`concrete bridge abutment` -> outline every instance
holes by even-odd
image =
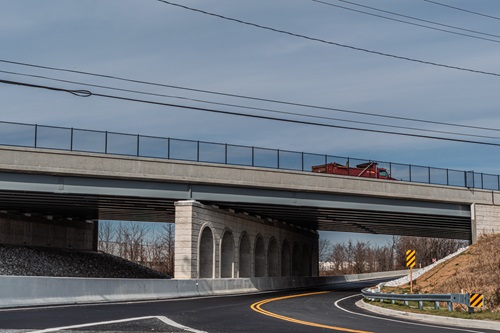
[[[51,217],[44,217],[25,215],[16,215],[1,212],[0,215],[0,244],[15,245],[22,245],[38,247],[42,247],[63,248],[75,250],[84,250],[97,251],[98,241],[98,221],[91,222],[62,219],[55,219]]]
[[[475,204],[471,204],[471,223],[472,239],[472,243],[475,243],[482,235],[489,234],[496,234],[500,233],[500,205],[493,205]]]
[[[297,227],[273,220],[268,220],[257,217],[205,205],[195,201],[178,201],[175,208],[175,279],[219,278],[268,277],[291,276],[318,276],[318,241],[319,237],[316,231]]]

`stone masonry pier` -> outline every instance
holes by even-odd
[[[318,235],[316,231],[293,226],[279,222],[223,210],[194,201],[181,201],[176,203],[175,254],[175,278],[180,279],[213,278],[274,277],[301,276],[318,276]]]

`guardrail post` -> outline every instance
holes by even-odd
[[[453,304],[450,300],[450,302],[448,302],[448,311],[451,311],[449,312],[453,311]]]
[[[418,306],[419,310],[423,310],[423,301],[418,301]]]
[[[440,302],[436,301],[434,307],[435,310],[439,310],[440,308]]]

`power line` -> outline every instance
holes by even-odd
[[[179,86],[146,81],[127,78],[103,74],[94,73],[68,69],[45,66],[1,59],[0,62],[5,63],[41,69],[57,71],[97,77],[127,82],[182,90],[201,93],[211,94],[220,96],[238,98],[256,101],[272,103],[291,106],[308,108],[329,111],[352,114],[367,116],[378,117],[388,119],[407,121],[462,128],[500,132],[500,129],[476,126],[450,123],[412,118],[380,114],[350,110],[308,104],[278,100],[234,94],[199,89]]]
[[[54,81],[104,89],[159,97],[178,99],[215,105],[246,109],[250,110],[296,116],[335,121],[382,127],[384,127],[417,131],[444,134],[463,136],[492,139],[500,139],[500,137],[481,135],[466,133],[426,129],[406,126],[393,125],[370,122],[351,120],[322,116],[299,113],[277,110],[239,105],[235,104],[215,102],[211,101],[196,99],[180,96],[175,96],[128,89],[119,88],[67,80],[38,75],[22,73],[0,70],[1,73]]]
[[[469,10],[453,6],[441,3],[434,1],[428,0],[424,0],[424,1],[438,5],[461,11],[466,12],[472,14],[481,16],[497,20],[500,20],[500,17],[492,16],[485,14]]]
[[[291,32],[258,24],[213,13],[187,6],[174,3],[164,0],[156,0],[168,5],[174,6],[196,12],[234,22],[254,27],[287,35],[322,43],[364,52],[392,58],[428,65],[468,72],[499,77],[500,77],[499,73],[490,72],[478,70],[455,66],[438,63],[402,56],[362,48],[339,43],[317,38]]]
[[[398,22],[434,30],[453,34],[497,43],[500,43],[500,40],[491,39],[453,31],[448,30],[415,23],[372,13],[334,4],[328,2],[317,0],[310,0],[314,2],[339,8],[381,18]],[[491,34],[473,30],[458,27],[454,26],[431,21],[410,16],[380,9],[343,0],[336,0],[338,1],[350,4],[356,6],[380,12],[402,17],[407,18],[418,21],[432,24],[445,27],[473,33],[498,38],[500,38],[500,35]]]
[[[382,134],[386,134],[410,137],[466,143],[493,146],[500,147],[500,144],[489,142],[477,141],[435,136],[397,132],[363,128],[343,126],[337,125],[313,122],[290,119],[266,116],[249,114],[213,109],[190,106],[152,101],[105,94],[95,93],[85,90],[73,90],[48,86],[31,84],[27,83],[0,79],[0,83],[12,85],[24,86],[32,88],[47,89],[53,91],[66,92],[81,97],[87,97],[94,96],[118,100],[148,104],[178,108],[206,112],[228,115],[274,121],[298,124],[315,126],[359,131]]]

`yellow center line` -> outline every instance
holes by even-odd
[[[329,293],[329,291],[322,292],[318,292],[286,296],[268,299],[257,302],[251,305],[251,309],[261,314],[268,316],[286,321],[309,326],[339,331],[355,333],[374,333],[370,332],[339,327],[326,325],[321,324],[312,322],[304,321],[297,319],[276,314],[266,310],[262,309],[263,305],[271,302],[283,300],[292,298],[308,296],[324,294]]]

